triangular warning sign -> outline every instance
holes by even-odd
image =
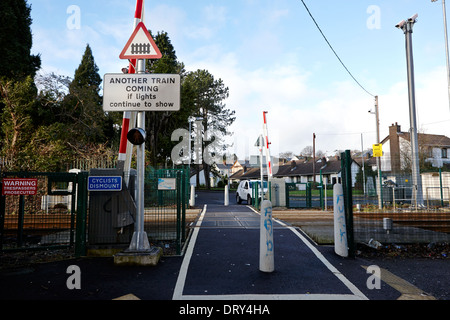
[[[144,24],[145,23],[140,22],[136,27],[136,28],[125,46],[120,55],[120,59],[161,59],[162,55]]]

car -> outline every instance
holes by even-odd
[[[260,180],[244,180],[239,183],[236,193],[236,202],[241,205],[242,201],[247,201],[247,204],[250,205],[252,204],[253,192],[252,193],[253,185],[253,184],[257,183],[260,184]],[[266,194],[267,190],[267,181],[264,181],[264,194]],[[261,199],[261,188],[258,188],[259,196],[258,198]]]

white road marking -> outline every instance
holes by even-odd
[[[195,227],[187,249],[181,266],[180,271],[174,291],[172,300],[181,300],[188,269],[195,245],[196,239],[197,239],[201,224],[207,209],[207,205],[205,204]]]
[[[174,291],[173,300],[368,300],[368,298],[340,272],[301,234],[294,228],[289,226],[278,220],[276,221],[291,231],[300,238],[325,266],[353,293],[353,295],[347,294],[262,294],[210,295],[182,295],[183,291],[188,269],[202,221],[206,212],[207,206],[205,205],[195,227],[188,247],[180,269],[180,271]],[[254,212],[259,213],[249,206]]]

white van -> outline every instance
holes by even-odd
[[[252,191],[253,185],[254,183],[258,183],[260,187],[260,180],[244,180],[239,183],[236,194],[236,202],[241,205],[242,201],[247,201],[247,204],[250,205],[252,204]],[[267,190],[267,181],[264,181],[264,194],[266,194]],[[258,188],[259,198],[260,201],[261,199],[261,188]]]

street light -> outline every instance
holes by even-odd
[[[448,89],[449,103],[449,107],[450,105],[450,67],[449,52],[448,41],[446,12],[445,0],[442,0],[443,15],[444,31],[445,40],[446,54],[447,75],[448,81]],[[437,2],[437,0],[431,0],[431,2]]]
[[[405,35],[407,64],[408,82],[409,103],[410,125],[410,135],[412,154],[412,171],[413,193],[417,207],[423,207],[423,196],[421,179],[419,166],[418,139],[416,119],[415,96],[414,71],[414,67],[412,47],[412,37],[413,27],[417,20],[418,14],[414,14],[410,19],[403,20],[396,25],[397,28],[402,30]]]

